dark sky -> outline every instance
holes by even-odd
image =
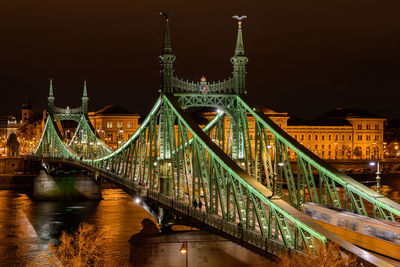
[[[229,60],[233,53],[236,34],[236,23],[230,16],[246,14],[248,18],[243,24],[246,54],[249,58],[247,82],[247,89],[250,99],[264,106],[302,116],[315,115],[335,107],[357,107],[373,111],[381,109],[398,109],[400,100],[400,0],[323,0],[205,1],[190,1],[54,0],[1,0],[0,5],[0,78],[1,100],[0,113],[16,112],[28,94],[35,109],[45,108],[48,89],[48,79],[53,78],[57,106],[79,106],[83,80],[87,78],[91,110],[107,104],[118,104],[135,112],[146,113],[156,100],[159,83],[159,69],[158,56],[161,52],[163,21],[158,13],[163,10],[174,12],[171,27],[173,51],[176,56],[175,72],[178,76],[198,80],[203,73],[209,80],[218,80],[228,77],[233,69]]]

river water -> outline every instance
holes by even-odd
[[[141,230],[141,221],[146,218],[154,220],[140,205],[134,203],[133,198],[121,189],[102,189],[103,200],[97,201],[32,201],[32,183],[33,177],[14,177],[0,176],[0,266],[28,266],[42,253],[46,251],[47,244],[57,240],[63,231],[75,232],[81,222],[93,224],[100,229],[104,229],[110,241],[106,250],[113,266],[123,266],[128,264],[129,258],[129,245],[128,241],[131,236]],[[382,193],[400,204],[400,175],[385,175],[382,180]],[[373,185],[374,176],[354,177],[368,185]]]
[[[102,189],[103,200],[97,201],[71,201],[67,202],[57,201],[32,201],[30,187],[21,187],[17,185],[7,189],[0,189],[0,266],[27,266],[40,259],[39,255],[46,251],[47,244],[57,240],[63,231],[74,232],[82,222],[93,224],[100,229],[105,230],[109,239],[106,251],[114,266],[126,266],[129,259],[129,238],[134,234],[139,232],[142,228],[141,221],[146,218],[154,220],[140,205],[134,203],[133,198],[121,189]],[[9,179],[10,177],[0,176],[0,179]]]

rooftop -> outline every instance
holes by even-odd
[[[107,105],[93,112],[90,112],[91,115],[138,115],[120,106],[116,105]]]
[[[316,117],[316,119],[339,119],[358,118],[384,118],[382,117],[362,109],[350,109],[336,108],[336,109],[326,112]]]

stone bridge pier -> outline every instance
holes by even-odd
[[[140,233],[132,236],[130,240],[130,260],[133,266],[142,267],[156,267],[160,266],[169,267],[175,267],[188,266],[192,267],[219,266],[252,266],[257,267],[274,265],[274,260],[259,255],[239,245],[224,238],[208,232],[196,230],[192,231],[174,231],[166,233],[160,233],[152,221],[146,219],[142,221],[143,228]]]

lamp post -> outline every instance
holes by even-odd
[[[380,193],[381,181],[381,176],[380,178],[381,171],[380,173],[380,168],[379,157],[377,161],[378,162],[372,161],[368,164],[372,167],[377,166],[376,174],[377,188],[377,193]]]
[[[185,262],[186,262],[185,266],[188,267],[188,249],[187,242],[183,242],[183,243],[180,249],[179,248],[179,252],[182,254],[185,254]]]

